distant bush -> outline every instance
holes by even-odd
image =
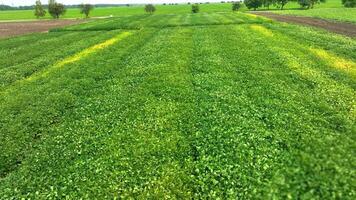
[[[262,6],[262,0],[245,0],[244,2],[247,8],[250,9],[256,10],[258,8]]]
[[[192,13],[198,13],[200,9],[199,10],[199,5],[197,4],[193,4],[192,7]]]
[[[145,5],[145,11],[148,13],[153,14],[156,10],[155,6],[152,4],[149,4]]]
[[[37,18],[44,17],[46,15],[46,11],[44,9],[40,0],[37,0],[35,4],[34,10],[35,8],[35,13],[34,13]]]
[[[346,7],[348,7],[352,8],[356,7],[356,0],[342,0],[342,4]]]
[[[314,8],[315,3],[316,4],[323,3],[326,1],[324,0],[298,0],[298,4],[303,8],[310,9]]]
[[[288,0],[276,0],[275,3],[275,5],[276,3],[278,7],[282,10],[283,10],[284,6],[290,1]]]
[[[309,5],[309,0],[299,0],[297,1],[298,3],[301,7],[302,8],[307,8]]]
[[[276,4],[276,0],[262,0],[262,4],[264,8],[265,6],[268,10],[270,6]]]
[[[94,9],[94,6],[90,4],[81,4],[80,7],[80,12],[81,14],[85,14],[86,18],[88,18],[91,11],[92,10]]]
[[[48,11],[50,14],[54,19],[58,19],[60,16],[65,14],[66,10],[65,6],[63,4],[59,3],[58,3],[54,0],[50,0],[49,3],[48,7]]]
[[[233,2],[232,5],[232,10],[234,11],[238,11],[242,6],[243,5],[239,2]]]

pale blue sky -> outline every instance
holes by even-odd
[[[132,3],[130,4],[138,3],[142,4],[143,3],[174,3],[195,2],[208,2],[206,1],[213,2],[219,2],[222,0],[57,0],[57,2],[58,2],[66,4],[78,4],[82,3],[101,4],[123,4]],[[33,5],[35,1],[36,0],[0,0],[0,4],[12,5],[16,6],[23,5]],[[46,4],[48,0],[41,0],[43,4]]]

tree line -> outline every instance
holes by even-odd
[[[64,5],[60,3],[57,3],[56,0],[49,0],[47,8],[48,9],[48,13],[55,19],[59,19],[59,17],[65,14],[67,9],[68,8]],[[34,8],[34,13],[37,18],[44,17],[47,13],[45,6],[43,6],[40,0],[36,0]],[[94,8],[95,7],[90,4],[82,4],[78,7],[80,8],[80,13],[85,15],[88,19],[90,13]]]
[[[252,9],[256,10],[258,8],[262,7],[262,6],[268,9],[272,5],[276,6],[278,8],[283,9],[287,3],[292,2],[296,2],[304,9],[313,9],[316,4],[324,3],[327,1],[325,0],[245,0],[244,3],[248,9]],[[342,0],[341,3],[346,7],[356,7],[356,0]]]
[[[272,5],[280,9],[284,9],[285,5],[291,1],[297,2],[302,8],[307,9],[312,9],[315,5],[321,3],[323,3],[327,0],[244,0],[243,4],[241,1],[233,2],[232,0],[232,10],[237,11],[244,5],[249,9],[257,10],[258,8],[263,7],[269,9]],[[54,19],[58,19],[58,18],[66,13],[66,6],[60,3],[57,3],[56,0],[49,0],[47,8],[49,13]],[[42,4],[40,0],[36,0],[35,7],[34,5],[35,15],[37,18],[44,17],[47,12],[45,8]],[[94,9],[94,6],[90,4],[82,4],[78,7],[80,8],[80,13],[86,15],[84,16],[89,17],[90,12]],[[152,14],[156,11],[155,5],[151,4],[147,4],[144,8],[145,12]],[[343,5],[346,7],[356,7],[356,0],[342,0]],[[200,10],[198,2],[191,5],[191,9],[192,13],[198,13]],[[221,3],[226,3],[222,1]]]
[[[245,2],[249,2],[246,4],[252,4],[250,9],[254,9],[254,7],[258,8],[263,7],[269,9],[270,6],[277,6],[281,8],[290,1],[298,2],[301,6],[303,8],[312,8],[316,3],[325,2],[325,0],[318,1],[312,0],[279,0],[281,1],[275,0],[257,0],[253,1],[249,0],[245,0]],[[33,10],[35,7],[35,5],[27,6],[21,6],[15,7],[7,5],[4,5],[0,4],[0,11],[11,10]],[[131,4],[95,4],[95,7],[114,7],[131,6]],[[341,0],[341,3],[346,7],[356,7],[356,0]],[[66,5],[65,8],[80,8],[83,6],[81,5]],[[231,3],[233,4],[237,2],[232,1],[222,1],[219,3]],[[169,4],[163,3],[163,5],[177,5],[177,3],[171,3]],[[47,5],[42,5],[43,9],[48,9],[48,5],[46,4]],[[189,6],[192,3],[188,2]],[[203,3],[198,3],[201,4]]]
[[[11,10],[30,10],[34,8],[34,6],[24,6],[14,7],[7,5],[0,5],[0,11]]]
[[[245,0],[244,3],[248,9],[251,9],[256,10],[261,7],[263,7],[269,9],[272,5],[282,10],[283,10],[286,5],[290,2],[296,2],[304,9],[313,9],[316,4],[325,3],[326,0]],[[352,0],[354,1],[356,0]]]
[[[291,2],[296,2],[300,5],[302,9],[313,9],[316,4],[324,3],[327,1],[325,0],[244,0],[243,2],[241,1],[231,1],[229,2],[221,1],[221,3],[232,3],[232,9],[233,11],[237,11],[244,5],[249,9],[257,10],[258,8],[263,7],[269,9],[270,9],[270,6],[274,6],[278,8],[279,9],[283,10],[288,3]],[[343,5],[346,7],[356,7],[356,0],[341,0]],[[191,4],[189,1],[187,5],[191,5],[191,9],[192,13],[197,13],[200,11],[199,4],[203,4],[201,3],[197,3]],[[155,12],[156,10],[155,6],[152,4],[147,4],[145,7],[145,11],[151,14]]]

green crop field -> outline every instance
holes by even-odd
[[[182,12],[174,14],[119,16],[53,30],[48,33],[39,33],[0,40],[0,199],[323,199],[355,199],[356,139],[355,131],[356,109],[356,39],[306,27],[277,22],[245,13],[225,13],[211,12],[192,14]]]
[[[302,10],[304,9],[295,9],[299,7],[295,2],[292,2],[288,3],[285,10],[273,10],[271,11],[278,14],[282,14],[298,16],[313,17],[323,19],[339,21],[343,22],[347,22],[356,23],[356,9],[354,8],[344,8],[342,4],[341,5],[341,0],[326,0],[326,2],[325,3],[317,4],[314,9]]]
[[[347,22],[356,23],[356,8],[315,8],[317,9],[303,10],[293,10],[273,11],[274,12],[279,14],[283,14],[299,16],[314,17],[323,19],[334,20],[343,22]]]
[[[313,9],[309,9],[311,10],[315,9],[332,8],[344,8],[344,7],[341,0],[325,0],[325,2],[323,3],[315,4]],[[289,2],[285,5],[284,10],[297,10],[301,9],[301,6],[296,2],[298,1],[287,1]],[[272,10],[280,10],[278,9],[277,9],[272,6],[271,9]]]

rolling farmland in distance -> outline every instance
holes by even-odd
[[[324,3],[316,4],[314,9],[308,10],[299,10],[300,6],[295,2],[289,2],[285,7],[286,10],[281,10],[272,4],[270,7],[270,11],[274,12],[280,14],[285,14],[299,16],[315,17],[325,19],[356,23],[356,11],[352,8],[344,8],[342,5],[340,0],[328,0]],[[130,6],[112,7],[99,7],[94,9],[91,14],[92,17],[106,17],[110,16],[119,17],[130,15],[142,15],[143,5],[131,5]],[[9,11],[0,11],[0,21],[29,20],[35,20],[36,18],[33,13],[33,10],[13,10]],[[176,5],[157,5],[156,15],[165,14],[186,14],[191,12],[191,5],[185,4],[180,4]],[[231,12],[231,3],[211,3],[209,4],[200,4],[200,12],[208,13],[221,12]],[[78,8],[69,8],[63,17],[67,19],[76,19],[83,18],[83,16]],[[240,10],[245,11],[249,10],[244,5]],[[49,14],[41,20],[46,20],[50,19]],[[262,7],[260,10],[269,11],[267,8]]]

